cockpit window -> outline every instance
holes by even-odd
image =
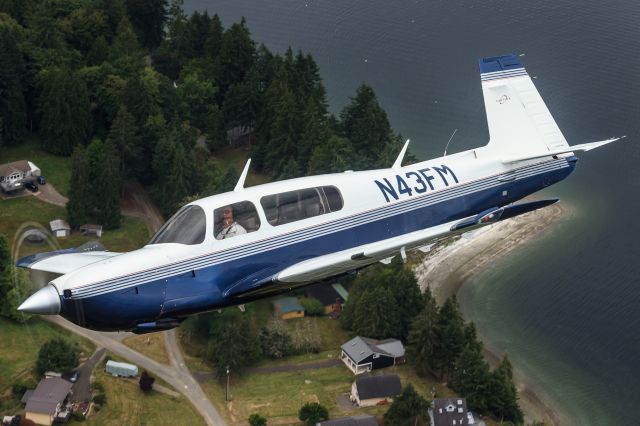
[[[262,197],[260,201],[268,221],[272,226],[277,226],[341,210],[343,206],[342,198],[338,189],[333,186],[325,186],[323,187],[309,188],[270,195]]]
[[[243,201],[223,206],[214,210],[214,234],[216,239],[227,239],[239,235],[253,232],[259,229],[260,225],[260,220],[254,204],[248,201]]]
[[[204,242],[206,231],[206,216],[204,210],[200,207],[195,205],[184,206],[173,217],[168,220],[152,239],[149,244],[176,243],[180,244],[193,245]]]

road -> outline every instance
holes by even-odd
[[[213,426],[224,426],[225,423],[198,383],[185,365],[175,337],[175,332],[165,334],[168,343],[167,348],[170,355],[171,363],[170,367],[159,363],[137,352],[121,343],[116,335],[121,333],[103,333],[82,328],[58,316],[46,316],[47,320],[90,340],[96,344],[144,369],[168,383],[187,398],[201,415],[207,424]]]
[[[106,351],[104,348],[100,348],[87,360],[83,363],[81,367],[77,370],[79,374],[78,380],[72,385],[73,399],[74,401],[85,402],[89,402],[91,399],[90,378],[96,365],[100,360]]]

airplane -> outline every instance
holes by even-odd
[[[169,219],[144,248],[126,253],[67,249],[20,258],[16,265],[31,270],[33,282],[44,285],[17,309],[31,314],[60,315],[81,327],[103,331],[129,330],[139,334],[174,328],[190,315],[250,302],[358,270],[372,264],[447,238],[556,203],[558,198],[516,202],[569,176],[576,168],[576,152],[590,150],[620,139],[616,138],[569,146],[517,55],[510,54],[478,60],[490,139],[485,146],[402,167],[408,140],[391,168],[304,177],[244,188],[244,182],[249,169],[249,159],[233,191],[190,202]],[[230,215],[243,232],[225,235],[220,230],[225,215]]]

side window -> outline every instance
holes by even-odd
[[[220,207],[214,210],[214,234],[216,239],[227,239],[239,235],[256,231],[260,226],[260,220],[254,204],[248,201],[243,201]]]
[[[264,209],[268,221],[272,226],[277,226],[320,215],[342,209],[342,199],[338,190],[332,186],[327,187],[309,188],[261,197],[261,204]]]
[[[343,201],[341,195],[339,191],[336,187],[332,186],[326,186],[322,187],[322,191],[323,190],[331,212],[340,211],[343,207]]]

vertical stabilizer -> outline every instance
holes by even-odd
[[[537,152],[541,153],[555,151],[569,146],[567,142],[519,59],[515,54],[497,57],[485,58],[479,60],[483,93],[490,137],[488,148],[490,152],[502,156],[517,156],[523,153]]]

